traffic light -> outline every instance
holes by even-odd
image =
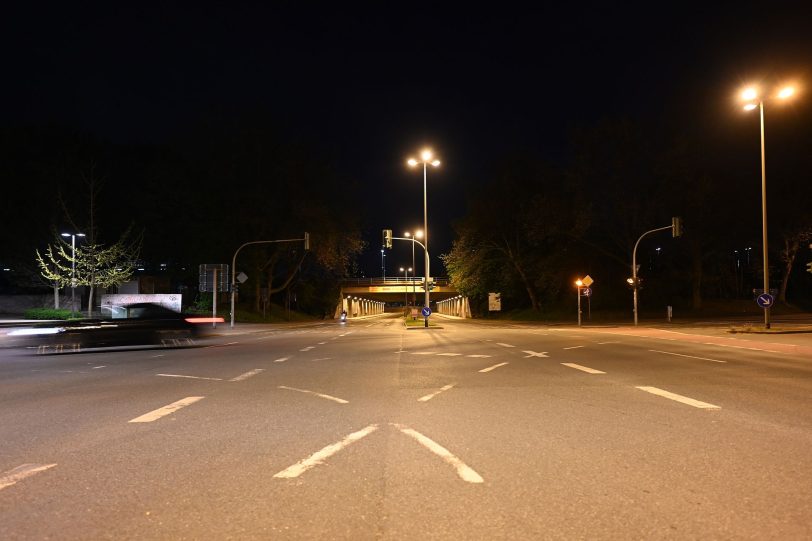
[[[392,234],[392,230],[387,229],[383,229],[383,246],[386,248],[391,249],[392,247],[392,240],[393,236]]]
[[[676,238],[677,237],[681,237],[683,233],[683,225],[681,217],[672,217],[672,237]]]
[[[807,263],[807,272],[812,273],[812,261],[811,261]]]

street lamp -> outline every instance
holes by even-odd
[[[76,237],[83,237],[87,236],[83,233],[77,233],[73,234],[69,233],[61,233],[61,237],[71,237],[71,245],[72,249],[71,262],[71,310],[72,316],[75,312],[75,242]]]
[[[382,271],[382,276],[384,283],[385,281],[385,276],[386,278],[385,271],[385,251],[382,247],[381,251]]]
[[[409,166],[415,167],[422,162],[423,168],[423,194],[424,226],[423,230],[424,242],[425,275],[424,279],[425,299],[425,307],[428,308],[430,304],[429,283],[429,264],[428,249],[427,206],[427,167],[430,163],[434,168],[440,165],[440,161],[433,158],[432,150],[425,149],[421,152],[420,161],[410,157],[407,162]],[[428,328],[428,317],[425,316],[424,326]]]
[[[416,268],[415,261],[415,239],[419,238],[422,239],[423,237],[423,233],[420,229],[414,233],[414,235],[410,232],[405,232],[404,236],[407,238],[411,238],[412,242],[412,268]],[[413,277],[412,283],[413,287],[413,306],[416,306],[416,294],[414,278],[414,272]]]
[[[747,102],[743,109],[750,111],[758,107],[760,116],[761,167],[762,187],[762,230],[763,252],[763,294],[769,294],[768,240],[767,235],[766,177],[765,154],[765,134],[764,111],[764,101],[771,98],[770,96],[762,98],[756,87],[749,87],[742,91],[741,98]],[[794,95],[795,89],[791,86],[783,87],[772,97],[783,100],[790,98]],[[764,321],[765,329],[770,329],[770,305],[764,308]]]
[[[405,307],[408,308],[408,272],[412,272],[413,268],[411,267],[404,269],[404,267],[400,267],[400,272],[405,272]]]

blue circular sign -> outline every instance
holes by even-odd
[[[430,308],[428,307],[423,307],[421,311],[421,312],[424,317],[428,317],[430,316],[432,312]]]
[[[583,297],[584,296],[589,297],[592,295],[592,289],[588,287],[581,289]]]
[[[762,308],[766,309],[771,307],[774,303],[774,297],[769,294],[765,293],[758,296],[757,300],[757,304]]]

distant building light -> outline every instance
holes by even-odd
[[[3,271],[8,272],[12,270],[9,268],[3,268]]]
[[[142,271],[146,270],[142,267],[137,268],[138,271]]]

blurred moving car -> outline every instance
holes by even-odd
[[[26,329],[20,329],[10,332],[9,335],[25,338],[24,344],[29,347],[37,347],[39,353],[70,351],[78,351],[88,348],[95,348],[146,345],[179,346],[194,344],[194,339],[200,336],[205,323],[224,322],[223,318],[200,317],[183,314],[153,303],[137,303],[125,307],[127,317],[112,319],[84,319],[45,323]]]

